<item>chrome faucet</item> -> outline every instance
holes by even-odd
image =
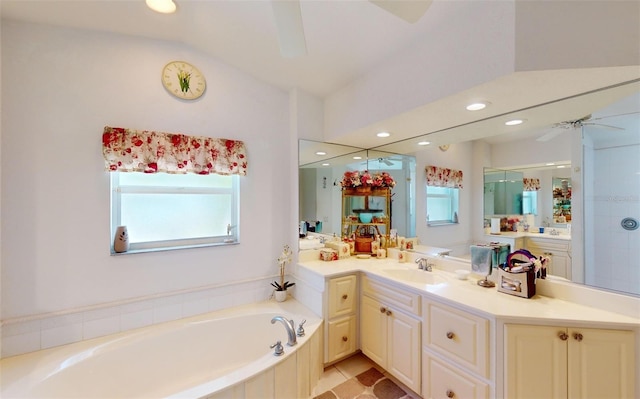
[[[276,321],[280,321],[284,325],[288,335],[288,339],[287,346],[293,346],[297,344],[297,342],[294,320],[288,320],[282,316],[276,316],[271,319],[271,324],[275,324]]]
[[[432,264],[428,262],[428,259],[426,258],[419,258],[415,260],[415,263],[417,263],[420,270],[422,270],[430,272],[432,271]]]

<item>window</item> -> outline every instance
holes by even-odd
[[[458,223],[459,189],[457,188],[440,187],[432,186],[426,186],[427,225],[434,225]]]
[[[528,214],[537,215],[537,191],[523,191],[522,210],[524,215]]]
[[[239,217],[239,175],[223,175],[213,174],[207,175],[154,173],[156,174],[111,172],[111,237],[113,237],[117,226],[127,226],[130,244],[129,252],[234,243],[239,241],[238,227]]]

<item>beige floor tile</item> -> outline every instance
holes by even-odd
[[[313,396],[318,395],[334,387],[335,386],[344,382],[348,379],[334,366],[326,368],[318,383],[315,387],[313,391]]]
[[[375,363],[362,354],[356,354],[336,364],[335,366],[347,379],[354,377],[362,372],[366,371],[372,367],[376,367]]]

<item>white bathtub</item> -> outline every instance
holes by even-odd
[[[319,341],[320,319],[293,299],[282,303],[266,302],[234,308],[50,349],[4,359],[0,363],[1,398],[174,398],[245,397],[243,383],[256,378],[266,378],[259,384],[273,386],[274,394],[264,392],[264,397],[278,397],[277,391],[291,387],[278,388],[273,381],[274,369],[288,360],[295,365],[296,352],[302,349],[311,368],[320,368],[320,345],[313,341]],[[276,315],[282,315],[295,321],[296,327],[304,318],[306,335],[298,338],[298,344],[293,347],[287,346],[287,333],[282,323],[271,324],[269,320]],[[285,348],[285,355],[276,357],[270,348],[279,339]],[[300,383],[310,384],[313,379],[303,378]],[[306,387],[298,392],[311,392]]]

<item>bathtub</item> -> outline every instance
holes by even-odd
[[[321,371],[320,319],[294,300],[279,303],[265,302],[233,308],[49,349],[0,360],[0,398],[220,398],[226,397],[241,398],[257,397],[250,392],[259,392],[260,397],[280,397],[279,392],[288,392],[295,397],[308,396]],[[276,314],[295,320],[296,326],[305,318],[305,337],[298,337],[298,345],[291,347],[287,346],[287,332],[280,322],[271,325],[270,321]],[[286,353],[282,356],[274,356],[270,345],[281,340]],[[288,378],[278,378],[286,374]]]

